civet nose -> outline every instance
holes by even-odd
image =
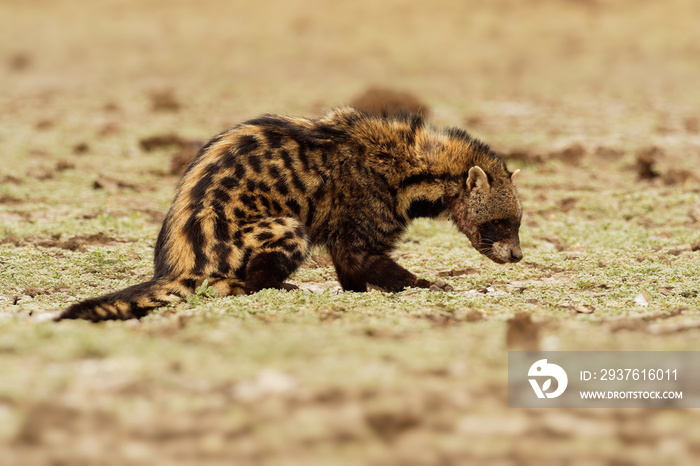
[[[523,254],[520,248],[515,248],[510,250],[510,261],[513,262],[518,262],[523,258]]]

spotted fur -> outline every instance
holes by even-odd
[[[420,116],[381,117],[369,115],[350,107],[342,107],[318,119],[266,115],[241,124],[212,138],[203,148],[183,176],[155,245],[155,273],[151,280],[117,292],[73,304],[58,319],[82,318],[94,321],[140,317],[155,308],[185,299],[205,280],[220,296],[253,293],[264,288],[293,289],[283,281],[303,263],[313,243],[328,247],[341,285],[347,291],[366,291],[369,284],[393,292],[409,287],[431,287],[430,281],[419,279],[388,256],[414,217],[450,218],[478,250],[497,262],[516,262],[522,257],[517,236],[522,210],[507,166],[489,147],[458,129],[440,130],[426,124]]]

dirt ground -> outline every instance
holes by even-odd
[[[328,2],[318,0],[257,2],[133,0],[35,0],[31,2],[0,1],[0,323],[0,456],[3,464],[172,464],[577,465],[696,464],[700,457],[700,413],[693,409],[516,409],[507,407],[507,350],[700,350],[700,18],[700,3],[693,0],[551,0]],[[303,290],[213,299],[203,293],[137,321],[98,324],[49,321],[58,310],[75,301],[124,287],[150,277],[154,242],[180,174],[203,141],[231,125],[266,112],[313,116],[347,101],[370,108],[404,106],[423,112],[438,126],[461,126],[491,145],[521,172],[518,184],[525,210],[521,236],[525,259],[517,265],[499,266],[478,255],[451,225],[425,220],[415,222],[394,257],[421,277],[447,280],[456,290],[449,293],[410,290],[400,293],[341,293],[325,251],[319,249],[293,279]]]

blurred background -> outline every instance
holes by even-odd
[[[0,278],[8,284],[0,299],[3,312],[32,314],[59,308],[77,296],[91,296],[149,276],[153,242],[180,174],[203,141],[224,129],[265,112],[312,116],[347,102],[369,109],[405,107],[420,110],[438,125],[462,126],[524,170],[519,183],[526,208],[523,239],[538,264],[516,273],[542,274],[543,300],[518,298],[540,321],[505,322],[516,309],[500,303],[471,315],[482,327],[447,320],[413,334],[419,345],[454,345],[482,379],[435,351],[431,356],[446,366],[418,373],[399,367],[399,389],[347,390],[332,373],[305,366],[303,357],[317,357],[304,334],[323,335],[325,327],[307,325],[292,342],[289,322],[248,332],[247,320],[206,314],[198,335],[180,332],[190,317],[166,315],[140,326],[52,327],[7,320],[1,329],[0,445],[12,445],[13,464],[47,464],[55,447],[65,464],[115,451],[114,465],[130,459],[154,465],[166,443],[171,457],[195,464],[238,455],[244,465],[269,457],[280,460],[316,448],[332,459],[339,444],[361,459],[367,448],[379,464],[463,464],[464,458],[496,464],[692,464],[700,451],[698,415],[690,411],[638,410],[508,410],[505,406],[505,368],[490,363],[504,360],[507,348],[546,347],[542,334],[567,349],[696,349],[697,320],[652,336],[643,320],[588,326],[575,318],[594,310],[568,304],[555,308],[547,299],[565,292],[601,292],[592,281],[575,275],[582,244],[597,252],[595,270],[624,259],[632,271],[619,282],[644,284],[646,270],[689,262],[690,246],[664,254],[659,247],[696,242],[700,219],[698,196],[700,145],[700,2],[693,0],[387,0],[383,1],[261,0],[0,0],[0,234],[0,252],[11,267],[0,262]],[[271,344],[280,340],[294,349],[290,365],[301,380],[324,387],[314,394],[292,392],[296,385],[273,371],[256,377],[245,353],[238,362],[271,406],[256,398],[242,409],[227,397],[241,386],[223,345],[240,332]],[[335,332],[355,342],[357,325],[386,325],[368,347],[370,363],[382,368],[406,357],[407,340],[390,337],[394,320],[366,316],[363,309]],[[697,282],[687,278],[677,289],[653,295],[661,312],[697,301]],[[601,298],[606,318],[624,313],[625,298]],[[362,415],[379,397],[390,406],[376,415]],[[119,261],[91,246],[122,248]],[[611,230],[608,236],[595,237],[602,217]],[[419,325],[412,316],[398,315],[402,325]],[[483,276],[504,278],[479,262]],[[132,339],[153,352],[143,358]],[[644,264],[655,244],[654,268]],[[634,231],[639,244],[629,245],[627,232]],[[132,357],[124,367],[114,354]],[[200,417],[200,404],[215,407]],[[355,350],[335,350],[350,359]],[[599,185],[608,198],[597,198]],[[562,282],[545,282],[553,274]]]
[[[3,37],[0,52],[5,69],[0,78],[0,136],[13,161],[34,149],[54,153],[85,142],[95,153],[118,152],[148,132],[177,131],[188,137],[204,138],[238,122],[264,112],[314,115],[329,107],[349,102],[372,87],[413,93],[440,124],[462,125],[496,146],[551,148],[579,140],[589,147],[618,144],[633,148],[655,142],[671,150],[697,149],[699,133],[700,75],[700,5],[692,0],[650,1],[567,0],[489,1],[443,0],[431,3],[407,0],[332,2],[311,0],[246,2],[220,1],[103,0],[90,2],[35,0],[24,2],[5,0],[0,3]]]

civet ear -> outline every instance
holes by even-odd
[[[487,176],[483,170],[478,166],[474,166],[469,170],[468,174],[467,185],[467,189],[470,191],[474,190],[487,191],[490,187]]]
[[[520,169],[516,169],[512,174],[511,177],[511,181],[514,182],[516,176],[520,171]]]

